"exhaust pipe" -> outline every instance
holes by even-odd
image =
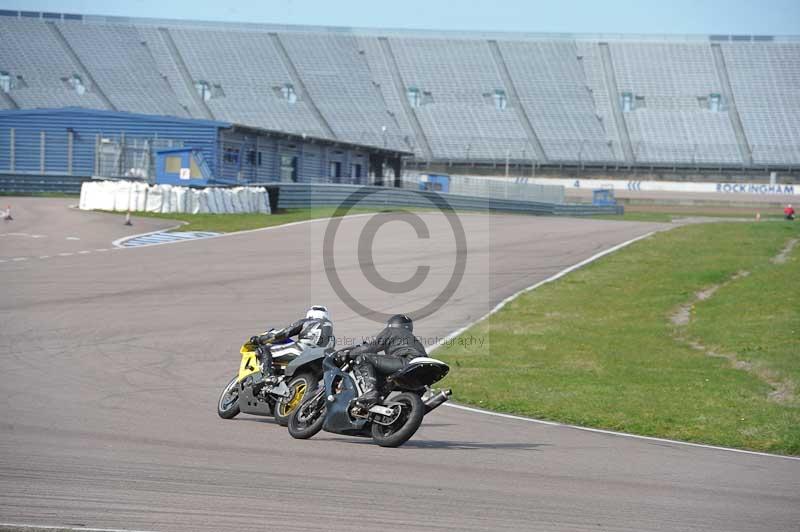
[[[439,392],[428,397],[429,398],[422,400],[426,408],[426,414],[430,412],[448,400],[452,393],[452,389],[444,389]]]

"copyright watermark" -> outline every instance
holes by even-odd
[[[421,319],[431,315],[444,306],[453,296],[464,278],[467,258],[467,241],[464,228],[455,211],[441,195],[408,190],[402,192],[414,194],[446,218],[455,248],[453,269],[447,276],[447,281],[438,293],[416,304],[416,308],[405,308],[387,313],[371,307],[352,295],[343,283],[336,266],[334,256],[337,234],[344,216],[360,204],[364,206],[375,205],[368,200],[378,193],[390,193],[390,189],[371,187],[360,187],[348,196],[337,208],[326,228],[323,240],[323,259],[327,279],[339,299],[360,316],[377,321],[386,321],[394,314],[401,312],[411,315],[415,319]],[[357,262],[364,280],[386,296],[387,302],[401,294],[407,294],[421,287],[431,274],[432,265],[403,263],[416,268],[411,276],[402,280],[387,279],[376,268],[374,258],[374,245],[379,230],[389,222],[402,222],[411,226],[418,239],[431,239],[431,231],[424,219],[403,207],[403,211],[378,213],[370,217],[358,236],[357,245]],[[404,260],[402,256],[397,259]]]

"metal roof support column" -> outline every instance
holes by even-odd
[[[289,55],[277,33],[270,32],[269,36],[285,67],[293,83],[297,87],[300,98],[308,104],[310,110],[317,120],[325,133],[327,137],[334,139],[338,138],[328,122],[314,102],[307,90],[305,85]]]
[[[418,119],[415,109],[409,104],[406,89],[400,73],[398,65],[389,41],[387,37],[378,37],[384,57],[384,58],[391,72],[392,77],[396,90],[404,111],[414,131],[417,142],[421,148],[428,163],[433,159],[432,150],[422,127]]]
[[[721,86],[724,101],[728,103],[728,113],[732,127],[736,137],[739,151],[745,165],[752,166],[753,163],[751,147],[749,145],[738,110],[722,50],[719,43],[712,43],[711,46],[715,67]]]
[[[600,48],[606,86],[618,133],[621,141],[623,153],[626,161],[629,165],[636,164],[634,152],[632,148],[628,130],[622,111],[619,99],[620,95],[618,89],[609,45],[605,42],[598,43]]]
[[[52,22],[45,22],[51,31],[73,63],[76,68],[87,81],[92,89],[108,108],[112,110],[117,110],[117,109],[91,75],[89,71],[62,33],[56,24]]]
[[[530,120],[520,100],[519,95],[496,40],[489,40],[488,43],[490,49],[498,71],[504,84],[509,92],[511,103],[526,134],[535,152],[537,160],[541,163],[547,163],[547,158],[546,153]],[[509,154],[506,152],[506,175],[508,172],[508,162]]]

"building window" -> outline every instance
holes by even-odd
[[[281,155],[281,164],[280,173],[282,182],[297,182],[297,157],[292,155]]]
[[[294,88],[292,84],[286,83],[281,89],[281,95],[288,103],[292,104],[297,101],[297,96]]]
[[[8,72],[0,71],[0,90],[6,93],[10,92],[12,87],[11,76]]]
[[[421,91],[417,88],[411,87],[407,89],[407,98],[410,105],[413,108],[419,107],[421,104]]]
[[[180,155],[172,155],[167,157],[165,162],[166,172],[170,174],[179,174],[182,167],[182,159]]]
[[[226,147],[223,150],[223,159],[224,163],[233,164],[235,165],[239,163],[239,155],[240,151],[238,148]]]
[[[362,164],[352,164],[351,167],[351,177],[355,179],[360,179],[362,176]]]
[[[254,150],[249,150],[247,153],[247,160],[248,164],[252,166],[256,166],[257,162],[257,160],[260,156],[260,153],[258,153]]]
[[[505,91],[501,89],[495,90],[493,95],[494,103],[496,109],[506,109],[507,105],[507,97]]]
[[[73,74],[73,75],[65,80],[68,86],[73,90],[79,95],[85,94],[86,88],[81,78],[77,74]]]
[[[206,101],[210,100],[212,96],[211,92],[211,88],[208,82],[200,80],[197,80],[194,84],[196,90],[202,101]]]
[[[708,106],[710,111],[715,112],[719,112],[721,109],[721,95],[716,93],[709,94],[708,102]]]
[[[199,178],[203,178],[202,173],[193,155],[190,155],[190,176],[192,179]]]
[[[338,161],[331,161],[329,164],[329,177],[336,183],[340,182],[341,174],[341,168],[342,164]]]
[[[629,92],[624,92],[621,96],[621,102],[622,112],[628,113],[632,111],[634,107],[634,101],[633,94]]]

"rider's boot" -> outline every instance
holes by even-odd
[[[262,364],[262,372],[266,384],[271,385],[277,383],[279,379],[274,374],[273,362],[271,350],[270,346],[264,346],[259,348],[263,363]]]
[[[379,392],[377,388],[377,380],[373,366],[365,360],[362,360],[355,368],[357,375],[361,377],[364,389],[364,393],[356,399],[356,404],[365,409],[369,409],[377,403],[379,398]]]

